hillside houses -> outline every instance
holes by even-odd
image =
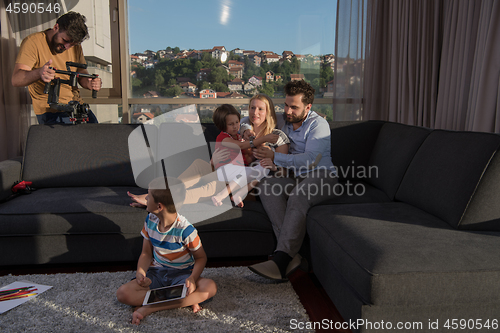
[[[327,69],[333,71],[325,74],[330,82],[335,65],[338,73],[344,71],[349,73],[349,82],[357,83],[355,76],[362,71],[363,61],[347,63],[341,58],[336,64],[336,57],[332,54],[314,56],[309,54],[305,55],[294,54],[292,51],[286,50],[279,54],[266,50],[259,51],[237,48],[229,51],[223,46],[215,46],[211,49],[189,50],[182,50],[177,47],[156,51],[148,50],[130,55],[131,67],[131,75],[134,80],[135,87],[142,88],[141,95],[145,91],[154,90],[155,94],[145,94],[149,97],[156,96],[160,97],[205,98],[221,98],[224,94],[220,91],[228,91],[227,95],[232,92],[251,96],[259,92],[282,94],[283,79],[292,81],[306,79],[311,83],[314,78],[316,68],[322,71]],[[321,87],[316,82],[316,92],[328,92],[327,86]],[[296,63],[303,61],[303,65]],[[321,84],[327,84],[323,80]]]

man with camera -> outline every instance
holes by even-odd
[[[85,16],[75,12],[69,12],[59,17],[52,29],[32,34],[24,39],[21,45],[12,76],[12,84],[16,87],[28,86],[37,120],[41,124],[70,123],[70,118],[66,112],[53,109],[47,104],[48,96],[44,91],[46,83],[50,83],[55,77],[56,69],[66,69],[66,62],[72,62],[82,64],[86,64],[82,49],[80,44],[89,37]],[[60,84],[59,103],[66,104],[73,100],[83,104],[78,88],[67,84]],[[97,91],[101,89],[102,83],[100,78],[78,77],[78,83],[84,88]],[[88,122],[93,123],[99,122],[92,111],[88,110]],[[77,68],[77,73],[89,74],[85,68]]]

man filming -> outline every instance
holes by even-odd
[[[47,102],[48,96],[44,91],[45,85],[55,78],[56,70],[66,70],[66,62],[86,64],[82,50],[81,43],[89,37],[85,16],[75,12],[68,12],[58,18],[53,28],[29,35],[22,42],[12,76],[12,84],[16,87],[29,86],[29,91],[32,98],[33,107],[39,124],[70,123],[70,119],[66,112],[52,109]],[[60,84],[59,103],[66,104],[72,101],[83,103],[78,88],[67,84]],[[78,77],[78,83],[84,88],[97,91],[101,89],[102,83],[100,78]],[[98,123],[97,119],[90,109],[88,115],[90,123]],[[78,73],[89,74],[87,70],[82,68],[76,68]]]

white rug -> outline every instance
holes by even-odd
[[[188,308],[162,311],[154,313],[143,320],[139,326],[130,324],[133,308],[118,302],[115,295],[117,288],[133,276],[133,271],[112,273],[85,273],[42,275],[6,276],[0,277],[0,287],[20,280],[26,280],[39,284],[54,286],[50,290],[7,312],[0,315],[0,333],[13,332],[82,332],[180,332],[184,333],[195,332],[291,332],[290,323],[292,319],[301,322],[308,321],[308,317],[290,283],[274,283],[258,276],[245,267],[229,267],[227,268],[206,268],[202,276],[213,279],[218,287],[217,295],[210,301],[203,305],[203,310],[195,314]]]

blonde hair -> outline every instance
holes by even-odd
[[[250,100],[249,105],[249,109],[250,109],[252,101],[255,100],[259,100],[265,103],[266,105],[266,124],[262,135],[266,135],[271,133],[275,128],[277,123],[275,110],[273,101],[272,100],[269,96],[260,93],[253,96]],[[250,118],[249,117],[249,120],[253,128],[253,124]],[[261,133],[256,133],[257,135]]]

